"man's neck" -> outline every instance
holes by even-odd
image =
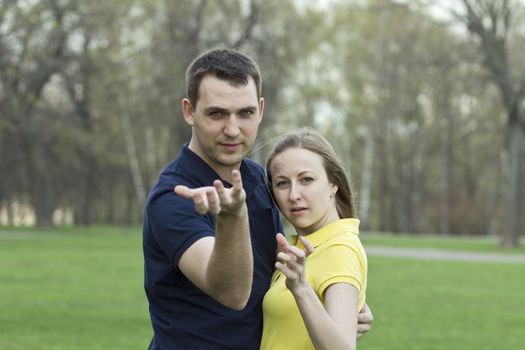
[[[189,149],[200,158],[218,174],[221,179],[226,181],[231,184],[232,182],[232,171],[240,169],[240,163],[233,165],[222,165],[217,163],[213,161],[208,157],[197,147],[192,146],[191,141],[188,147]]]

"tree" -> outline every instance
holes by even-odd
[[[502,233],[501,244],[505,247],[518,247],[521,228],[521,223],[523,191],[523,162],[525,143],[525,112],[523,108],[525,96],[525,66],[511,61],[509,44],[512,27],[512,19],[513,11],[517,11],[517,4],[508,0],[463,0],[465,15],[456,14],[457,17],[464,21],[469,31],[479,39],[479,48],[483,58],[483,62],[493,82],[499,89],[506,114],[505,144],[508,154],[507,158],[508,176],[506,193],[507,199],[507,226]]]
[[[53,212],[56,206],[56,185],[46,163],[47,156],[52,159],[54,140],[50,136],[54,131],[52,125],[46,125],[44,111],[39,109],[45,87],[60,70],[67,59],[65,54],[68,37],[68,17],[70,13],[71,4],[49,0],[33,4],[22,4],[11,1],[1,2],[0,10],[0,114],[7,120],[1,131],[7,147],[3,149],[2,159],[12,159],[14,154],[18,154],[16,161],[18,165],[9,169],[16,171],[15,178],[8,181],[17,189],[13,199],[30,205],[34,208],[37,224],[45,226],[51,225]],[[0,192],[8,193],[13,190],[4,190]]]

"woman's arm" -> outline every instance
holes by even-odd
[[[286,277],[286,286],[291,292],[295,299],[310,337],[316,349],[328,349],[332,350],[341,349],[355,349],[357,336],[358,292],[357,288],[347,283],[336,283],[329,286],[325,293],[325,307],[321,302],[307,280],[305,268],[306,258],[305,252],[294,246],[289,246],[278,236],[278,241],[282,251],[278,254],[276,266]],[[300,236],[301,241],[308,252],[314,250],[308,241]]]

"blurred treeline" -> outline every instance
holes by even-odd
[[[163,0],[78,1],[74,0],[1,0],[0,5],[0,223],[13,225],[20,218],[34,216],[37,225],[112,223],[141,223],[144,199],[163,167],[176,156],[182,143],[188,142],[191,130],[182,119],[180,101],[185,94],[184,71],[191,60],[202,51],[217,47],[232,47],[248,52],[261,66],[266,107],[257,145],[251,157],[263,162],[272,140],[279,134],[301,126],[312,126],[320,130],[334,145],[351,174],[363,228],[380,231],[479,234],[498,234],[507,230],[509,204],[522,202],[523,151],[514,163],[511,142],[518,139],[518,150],[523,150],[523,91],[525,84],[525,37],[521,3],[504,1],[453,1],[447,16],[439,16],[432,1],[363,1]],[[508,182],[517,173],[516,202],[511,202]],[[517,124],[512,124],[511,108],[517,109]],[[511,90],[506,92],[502,79],[507,79]],[[519,137],[509,137],[515,129]],[[512,164],[522,171],[513,172]]]

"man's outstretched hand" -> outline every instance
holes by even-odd
[[[187,199],[192,199],[194,203],[196,211],[202,215],[209,213],[216,215],[220,213],[229,214],[239,214],[245,202],[246,195],[242,185],[241,173],[237,170],[232,170],[232,188],[225,188],[221,180],[215,180],[212,186],[207,186],[191,189],[186,186],[179,185],[174,188],[176,194]]]

